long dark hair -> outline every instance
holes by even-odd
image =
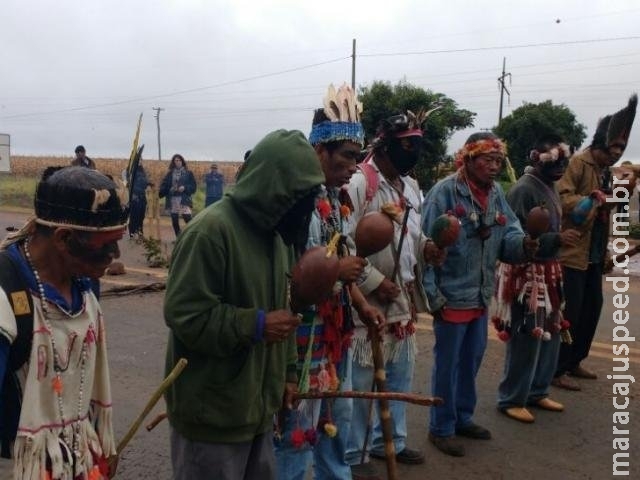
[[[188,169],[186,162],[184,158],[181,154],[176,154],[172,155],[171,161],[169,167],[168,166],[169,171],[170,171],[176,168],[175,167],[174,161],[177,157],[181,161],[184,168]]]

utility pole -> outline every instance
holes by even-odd
[[[498,126],[502,120],[503,110],[503,99],[505,90],[510,99],[510,94],[509,90],[505,87],[505,80],[507,76],[511,84],[511,73],[505,73],[506,63],[506,57],[503,57],[503,62],[502,73],[498,80],[500,91],[499,117],[498,122]]]
[[[352,72],[351,85],[353,90],[355,91],[355,83],[356,61],[356,39],[352,39]]]
[[[164,110],[164,108],[157,107],[153,107],[153,110],[156,111],[155,117],[157,121],[157,130],[158,152],[158,158],[159,162],[162,159],[161,154],[161,145],[160,124],[160,112]]]

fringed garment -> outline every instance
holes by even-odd
[[[551,333],[558,333],[562,329],[564,300],[561,265],[556,259],[543,262],[530,262],[522,264],[512,265],[500,262],[496,271],[496,289],[489,311],[491,320],[497,330],[510,332],[511,324],[511,307],[514,301],[526,306],[525,324],[524,329],[533,335],[548,340]]]
[[[43,313],[38,299],[34,297],[34,327],[33,344],[29,360],[18,374],[24,395],[17,436],[13,447],[14,467],[14,478],[22,480],[99,480],[107,478],[107,458],[115,453],[115,444],[112,425],[112,407],[103,316],[97,300],[91,292],[84,292],[84,307],[79,313],[72,315],[51,304],[49,318],[61,364],[61,404],[55,389],[54,359],[49,332],[43,320]],[[78,451],[74,455],[74,444]]]

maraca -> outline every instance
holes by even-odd
[[[551,219],[549,210],[544,205],[537,206],[531,209],[528,214],[526,220],[526,230],[532,239],[535,239],[544,233],[549,231]]]
[[[296,312],[301,308],[320,303],[330,297],[339,275],[339,261],[336,251],[336,247],[339,234],[326,246],[319,246],[308,249],[300,258],[293,268],[291,275],[291,301],[292,307]]]
[[[363,216],[358,222],[355,232],[356,255],[361,258],[365,258],[384,249],[390,244],[394,237],[394,227],[393,222],[388,215],[380,212],[370,212]]]
[[[445,213],[436,218],[436,219],[432,225],[430,231],[430,237],[439,249],[444,249],[454,244],[457,240],[460,230],[461,225],[459,219],[454,215],[450,213]]]

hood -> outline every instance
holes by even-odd
[[[302,197],[312,189],[324,183],[325,179],[317,154],[300,131],[277,130],[268,134],[253,148],[250,155],[245,162],[235,188],[228,194],[235,207],[246,215],[260,228],[267,230],[273,230],[283,215]]]

